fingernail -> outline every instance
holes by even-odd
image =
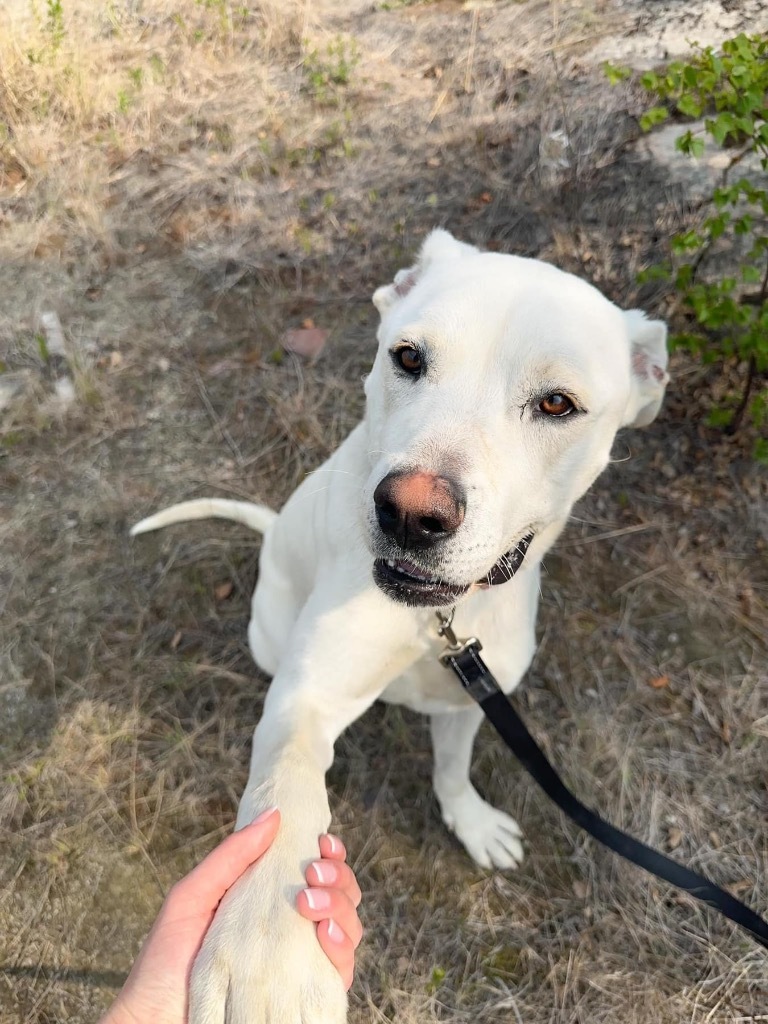
[[[277,806],[274,806],[260,813],[250,824],[253,826],[261,823],[265,821],[274,814],[278,810]]]
[[[343,942],[345,935],[342,929],[333,919],[329,919],[327,933],[332,942],[339,943]]]
[[[308,904],[311,909],[316,911],[326,909],[330,906],[331,898],[327,892],[321,889],[306,888],[304,891]]]
[[[333,872],[329,865],[318,862],[314,862],[310,865],[314,870],[318,883],[322,885],[329,885],[333,880]]]

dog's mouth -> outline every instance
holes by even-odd
[[[522,564],[534,535],[530,532],[514,547],[501,556],[485,576],[471,584],[459,585],[440,579],[409,559],[376,559],[373,568],[374,581],[385,594],[394,600],[412,606],[438,607],[453,604],[475,587],[484,588],[505,583],[512,579]]]

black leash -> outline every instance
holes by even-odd
[[[565,785],[532,736],[479,654],[482,646],[475,637],[460,642],[451,628],[452,614],[446,617],[437,612],[440,623],[439,633],[446,639],[448,646],[440,657],[441,662],[455,673],[463,687],[480,706],[488,719],[523,766],[549,797],[579,826],[607,847],[646,871],[682,890],[715,909],[750,933],[757,942],[768,950],[768,923],[745,904],[703,876],[687,868],[609,824],[579,801]]]

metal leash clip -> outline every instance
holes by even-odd
[[[436,614],[440,624],[437,633],[447,641],[447,647],[439,656],[440,662],[447,667],[452,667],[451,660],[457,658],[471,648],[478,652],[482,649],[482,645],[476,637],[472,637],[462,640],[458,639],[452,627],[455,610],[455,605],[447,616],[437,610]]]

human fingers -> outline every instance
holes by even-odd
[[[249,867],[265,853],[274,839],[280,824],[280,813],[275,807],[261,814],[249,825],[231,834],[205,858],[186,876],[174,886],[169,895],[169,901],[192,905],[199,911],[214,910],[225,893],[243,873]]]
[[[349,897],[339,889],[310,887],[301,891],[297,897],[297,908],[302,916],[315,922],[332,919],[341,927],[351,942],[354,950],[362,939],[363,929],[354,904]]]
[[[336,836],[332,834],[325,834],[320,836],[319,843],[320,853],[323,858],[344,861],[347,855],[347,852],[343,842]]]
[[[312,862],[307,869],[305,877],[310,886],[316,886],[329,887],[341,890],[351,901],[355,907],[359,906],[361,899],[361,891],[353,871],[346,863],[325,859]]]
[[[329,919],[320,922],[317,926],[317,936],[321,947],[333,965],[339,973],[346,990],[350,988],[353,981],[355,945],[337,921]]]

